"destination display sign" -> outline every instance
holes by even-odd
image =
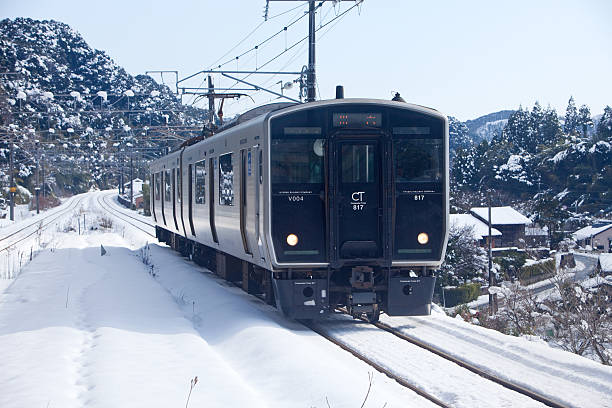
[[[333,127],[342,128],[380,128],[382,120],[382,113],[333,113]]]

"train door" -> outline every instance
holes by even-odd
[[[194,171],[193,164],[189,164],[188,167],[188,214],[190,230],[192,236],[196,236],[195,231],[193,220],[194,190]]]
[[[215,204],[216,206],[215,197],[215,178],[216,158],[210,158],[209,162],[209,216],[210,228],[213,240],[215,243],[219,243],[216,229],[215,218]]]
[[[382,218],[383,214],[382,197],[383,182],[381,165],[382,161],[381,149],[383,144],[377,139],[355,139],[339,138],[334,145],[335,153],[333,162],[335,178],[335,206],[332,210],[336,216],[337,257],[341,260],[358,259],[372,259],[381,258],[383,252],[382,243]]]
[[[174,225],[177,231],[179,230],[178,226],[177,217],[177,205],[176,201],[177,195],[177,185],[176,181],[177,177],[177,169],[173,168],[172,171],[171,186],[171,190],[172,198],[171,196],[172,204],[172,210],[174,222]]]
[[[244,250],[246,254],[251,254],[249,243],[247,227],[248,209],[248,198],[249,194],[248,181],[248,176],[251,172],[251,154],[250,149],[247,153],[247,149],[242,149],[240,153],[241,162],[240,167],[240,229]]]
[[[179,167],[177,170],[177,189],[178,187],[177,196],[177,202],[180,207],[180,225],[182,229],[184,236],[187,237],[187,232],[185,226],[184,210],[185,200],[184,189],[185,185],[184,184],[187,178],[186,169],[183,165],[183,150],[180,155],[179,163]]]

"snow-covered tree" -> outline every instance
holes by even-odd
[[[440,285],[444,286],[449,285],[456,286],[467,282],[475,278],[482,277],[487,264],[487,258],[485,250],[479,246],[474,236],[474,232],[472,226],[463,226],[451,225],[449,229],[449,239],[444,263],[441,269],[440,280]]]
[[[460,121],[452,116],[449,116],[449,146],[451,151],[455,151],[459,148],[466,148],[472,145],[473,143],[469,136],[469,130],[465,123]]]
[[[579,110],[578,115],[578,124],[579,128],[581,128],[583,133],[583,137],[586,138],[587,134],[588,127],[593,125],[593,121],[592,121],[589,107],[586,105],[582,105]]]
[[[568,105],[566,109],[565,122],[564,127],[564,131],[569,134],[573,134],[577,132],[578,128],[578,112],[574,100],[573,96],[571,96],[568,102]]]
[[[604,108],[604,112],[598,123],[597,128],[597,132],[598,140],[612,141],[612,109],[609,105]]]

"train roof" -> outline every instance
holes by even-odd
[[[398,101],[362,98],[338,98],[304,103],[284,102],[280,102],[263,105],[252,109],[242,114],[218,129],[213,135],[206,137],[202,135],[195,138],[192,143],[184,144],[180,147],[174,150],[164,157],[166,159],[174,154],[180,152],[182,148],[197,144],[197,142],[215,137],[234,127],[245,124],[252,121],[264,121],[273,116],[321,106],[329,106],[347,104],[370,104],[414,110],[425,114],[442,118],[447,121],[446,115],[435,109],[416,104]]]

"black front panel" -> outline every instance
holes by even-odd
[[[270,122],[271,142],[270,156],[272,213],[271,218],[273,242],[278,262],[297,263],[330,262],[334,265],[358,259],[380,262],[382,258],[409,261],[435,261],[440,259],[446,228],[446,148],[444,120],[415,110],[372,104],[354,104],[348,103],[307,109],[276,117]]]
[[[445,160],[444,122],[440,119],[423,115],[417,116],[411,114],[394,114],[391,126],[393,142],[393,167],[395,186],[395,238],[393,256],[394,260],[439,260],[445,236],[446,209],[445,198]]]
[[[302,263],[325,262],[327,258],[325,248],[325,184],[324,180],[325,166],[324,156],[327,148],[321,126],[312,126],[318,122],[311,119],[309,114],[302,113],[296,117],[284,118],[273,121],[270,156],[272,189],[272,232],[275,251],[279,262],[293,262]]]

